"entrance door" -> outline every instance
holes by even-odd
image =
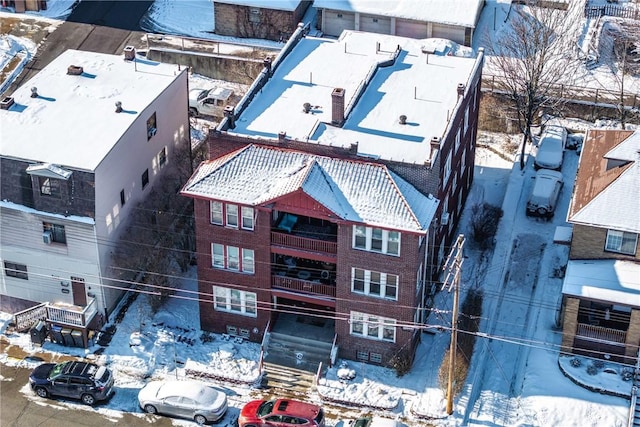
[[[85,282],[83,278],[71,277],[72,288],[73,300],[74,305],[81,306],[87,306],[87,300],[85,286]]]

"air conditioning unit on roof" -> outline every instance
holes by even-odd
[[[44,231],[42,235],[43,238],[43,242],[46,244],[50,244],[52,241],[52,235],[51,231]]]
[[[441,218],[441,225],[448,225],[449,221],[449,212],[443,212]]]

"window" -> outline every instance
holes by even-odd
[[[210,201],[210,218],[211,224],[223,225],[223,203],[216,201]]]
[[[250,8],[249,13],[249,22],[259,24],[261,21],[261,10],[258,8]]]
[[[375,228],[355,225],[353,229],[353,248],[386,254],[395,255],[399,255],[400,249],[400,233],[396,231],[391,231]]]
[[[625,232],[613,230],[608,230],[607,233],[605,249],[607,251],[615,252],[632,255],[635,255],[636,252],[638,235],[634,233]]]
[[[356,268],[352,268],[352,292],[357,293],[361,293],[366,295],[397,300],[398,276],[391,274],[383,273]]]
[[[154,112],[149,118],[147,121],[147,140],[149,140],[155,135],[157,130],[156,117],[156,113]]]
[[[443,178],[443,184],[444,186],[448,182],[449,176],[451,172],[452,161],[451,157],[451,152],[449,152],[449,153],[446,160],[444,165]]]
[[[40,189],[40,194],[44,195],[56,197],[60,197],[60,181],[52,178],[38,177]]]
[[[22,264],[15,263],[7,261],[4,261],[4,270],[6,276],[13,277],[21,279],[28,280],[27,267],[26,265]]]
[[[238,206],[236,205],[227,204],[226,207],[226,225],[232,227],[238,227]]]
[[[460,169],[463,173],[466,167],[466,146],[465,149],[463,151],[461,159],[461,167]]]
[[[214,310],[221,311],[231,312],[252,317],[256,317],[257,313],[256,293],[215,286],[213,287],[214,299]]]
[[[383,317],[356,312],[351,312],[350,317],[350,334],[371,339],[393,342],[395,342],[396,322],[394,319],[384,318]]]
[[[66,244],[66,237],[65,226],[51,223],[43,222],[43,231],[51,233],[51,241],[57,243]]]
[[[120,193],[120,198],[121,206],[124,206],[125,202],[126,202],[125,197],[125,192],[123,188]]]
[[[378,23],[378,18],[374,18],[372,19],[373,23]]]
[[[242,217],[242,228],[244,229],[253,230],[254,228],[253,219],[254,211],[252,207],[244,207],[244,205],[241,209]]]
[[[246,273],[253,274],[255,271],[255,262],[254,251],[251,249],[243,249],[233,246],[227,246],[216,243],[212,243],[212,267],[217,268],[234,271],[240,271]],[[242,253],[242,260],[240,257],[240,253]]]
[[[158,153],[157,157],[157,161],[160,168],[161,168],[166,164],[167,158],[166,147],[163,147],[161,151]]]
[[[149,181],[149,172],[147,168],[142,175],[141,180],[143,189],[148,185]]]
[[[456,135],[455,144],[455,151],[457,152],[461,142],[461,131],[459,127]]]
[[[469,122],[469,113],[470,107],[468,104],[467,107],[465,111],[464,124],[464,133],[466,134],[468,128]]]

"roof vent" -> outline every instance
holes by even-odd
[[[0,103],[0,109],[7,110],[14,104],[14,98],[12,97],[4,97]]]
[[[123,111],[122,107],[122,103],[119,101],[118,100],[115,104],[116,108],[115,112],[118,113],[122,112]]]
[[[67,74],[70,75],[81,75],[83,72],[83,67],[80,66],[70,65],[67,70]]]
[[[31,88],[31,93],[30,97],[32,98],[36,98],[38,97],[37,86],[36,88],[35,86]]]
[[[309,113],[311,109],[311,104],[307,102],[306,101],[303,105],[303,109],[304,113]]]
[[[135,47],[131,45],[127,45],[129,46],[125,46],[124,51],[124,59],[128,61],[131,61],[135,59]]]
[[[460,82],[457,86],[457,93],[459,97],[463,96],[464,94],[465,89],[465,85],[461,83]]]
[[[407,116],[403,114],[399,116],[399,124],[404,125],[406,124]]]
[[[223,111],[224,115],[224,117],[228,119],[228,122],[229,128],[234,129],[235,127],[235,119],[234,106],[232,105],[228,105],[226,106],[225,106]]]

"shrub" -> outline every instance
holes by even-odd
[[[587,367],[587,373],[590,375],[596,375],[598,372],[598,368],[594,365],[596,364],[592,364]]]
[[[494,238],[498,228],[499,221],[503,214],[502,209],[485,202],[485,203],[473,205],[471,209],[472,214],[471,223],[471,236],[473,241],[483,250],[493,248]]]
[[[582,363],[580,359],[576,358],[572,358],[570,362],[571,366],[575,368],[576,368],[580,367]]]

